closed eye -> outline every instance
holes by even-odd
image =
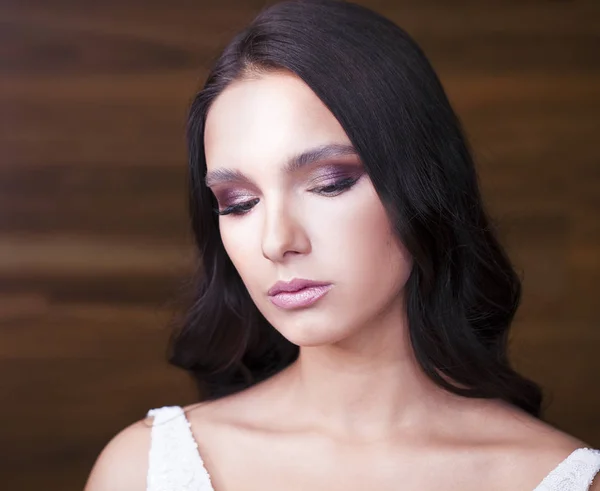
[[[336,196],[340,194],[346,190],[352,187],[358,180],[358,178],[351,177],[347,177],[336,182],[330,185],[314,188],[310,191],[327,196]]]
[[[311,189],[311,192],[328,197],[336,196],[351,188],[358,180],[358,178],[352,177],[347,177],[332,184]],[[251,200],[224,208],[223,211],[217,208],[213,210],[220,216],[231,215],[239,216],[248,213],[260,200],[257,198]]]
[[[255,204],[259,202],[258,197],[249,201],[241,203],[227,207],[222,210],[215,208],[214,210],[217,214],[222,216],[231,214],[234,215],[242,215],[247,213]]]

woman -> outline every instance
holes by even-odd
[[[175,406],[157,409],[116,436],[102,452],[89,479],[86,490],[202,490],[207,491],[288,490],[600,490],[600,482],[591,483],[600,466],[600,452],[541,421],[541,389],[509,367],[506,336],[520,299],[520,282],[493,231],[482,203],[473,162],[457,119],[434,72],[419,47],[396,24],[360,6],[336,1],[311,0],[281,2],[267,9],[225,49],[191,107],[188,130],[190,162],[190,212],[202,265],[193,305],[173,339],[171,362],[192,372],[202,391],[203,402],[183,409]]]

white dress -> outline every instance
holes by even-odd
[[[151,444],[149,452],[149,464],[147,476],[147,491],[215,491],[212,486],[209,474],[198,451],[198,446],[191,431],[191,426],[180,406],[168,406],[148,411],[148,416],[154,417],[151,433]],[[581,448],[576,450],[548,474],[544,479],[533,491],[587,491],[600,467],[600,450]]]

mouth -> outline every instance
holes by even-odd
[[[295,278],[288,282],[278,282],[268,291],[269,300],[275,305],[284,309],[291,309],[307,307],[313,304],[325,295],[331,289],[333,285],[329,283]]]
[[[306,287],[294,292],[280,292],[274,295],[270,295],[269,298],[272,303],[277,306],[284,309],[294,309],[307,307],[313,304],[323,297],[334,285],[328,284],[329,285],[312,286]]]

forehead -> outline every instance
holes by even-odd
[[[209,168],[223,166],[237,166],[243,162],[262,161],[280,161],[287,156],[294,155],[310,147],[335,143],[350,143],[341,126],[330,111],[306,84],[296,76],[287,72],[273,72],[256,78],[244,79],[232,83],[215,99],[208,113],[205,128],[204,139],[207,164]]]

